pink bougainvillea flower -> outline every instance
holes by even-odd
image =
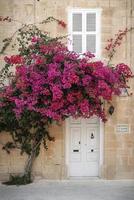
[[[18,55],[14,55],[10,57],[5,56],[4,58],[5,62],[7,62],[9,64],[22,64],[24,60],[24,58],[22,56]]]
[[[63,21],[62,20],[58,20],[58,24],[64,28],[66,28],[67,24]]]
[[[28,45],[31,47],[28,55],[20,56],[22,55],[14,55],[9,57],[5,57],[5,61],[10,65],[15,65],[16,68],[15,75],[12,81],[8,86],[4,87],[0,95],[1,102],[0,107],[11,104],[13,112],[14,112],[17,118],[20,118],[26,110],[40,114],[42,118],[54,120],[64,120],[67,116],[72,116],[76,118],[80,117],[84,117],[88,118],[94,115],[98,116],[104,121],[106,121],[106,113],[102,105],[104,101],[110,101],[113,95],[119,95],[121,91],[120,88],[127,88],[127,82],[129,78],[134,77],[129,67],[123,63],[111,68],[101,61],[96,61],[92,59],[95,56],[89,52],[86,53],[81,56],[75,52],[69,51],[65,45],[60,42],[44,42],[42,38],[37,37],[33,37],[31,43]]]

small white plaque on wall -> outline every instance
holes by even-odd
[[[129,124],[117,124],[116,128],[116,132],[120,134],[128,134],[130,130],[129,131],[130,127],[129,129]]]

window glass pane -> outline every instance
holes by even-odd
[[[90,34],[92,35],[86,35],[86,50],[92,52],[90,53],[95,53],[96,51],[96,35],[94,34]]]
[[[73,51],[77,51],[75,52],[80,53],[82,52],[82,35],[73,35]]]
[[[96,31],[96,14],[94,13],[88,13],[86,16],[86,30],[89,31]]]
[[[75,31],[82,31],[82,14],[73,14],[73,25],[72,30]]]

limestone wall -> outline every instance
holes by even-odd
[[[106,57],[104,50],[103,50],[107,40],[115,34],[120,29],[133,26],[134,27],[134,0],[65,0],[67,1],[59,0],[42,0],[38,1],[30,0],[0,0],[0,16],[8,16],[22,22],[27,23],[39,22],[49,16],[52,16],[64,20],[67,24],[68,8],[102,8],[101,29],[101,37],[102,57]],[[134,178],[134,96],[130,97],[123,97],[115,98],[113,102],[116,108],[115,112],[112,117],[110,115],[108,121],[104,128],[104,159],[102,169],[102,178],[113,179]],[[51,129],[51,133],[55,136],[56,140],[54,144],[50,142],[49,149],[47,152],[42,148],[40,155],[34,166],[34,175],[41,176],[46,178],[59,179],[66,177],[65,152],[65,133],[63,127],[54,125]],[[2,151],[0,145],[0,179],[6,179],[10,173],[22,172],[24,164],[25,158],[19,155],[19,152],[16,151],[9,155]],[[113,62],[116,63],[121,61],[131,65],[134,72],[134,33],[128,33],[124,43],[118,51]],[[0,23],[0,41],[14,33],[14,31],[21,26],[18,22],[11,23]],[[45,31],[50,31],[53,36],[60,35],[64,35],[67,33],[67,29],[62,29],[55,24],[53,25],[42,25],[40,28]],[[124,135],[116,133],[116,124],[129,124],[130,128],[130,133]],[[8,140],[3,133],[0,137],[0,141]],[[131,84],[131,91],[134,90],[134,82],[132,79]],[[11,50],[9,47],[7,54],[11,54]],[[1,64],[3,62],[1,56]]]

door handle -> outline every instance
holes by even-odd
[[[98,152],[100,150],[96,149],[91,149],[88,151],[93,152]]]

